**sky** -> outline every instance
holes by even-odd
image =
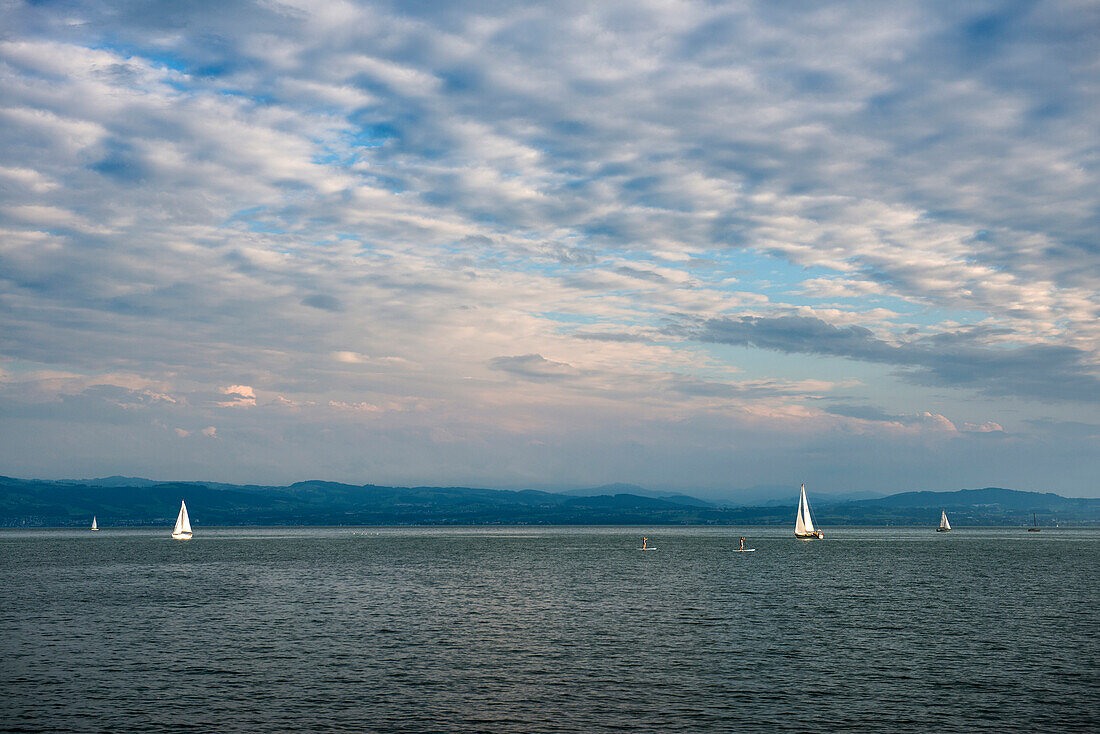
[[[312,478],[358,483],[561,489],[620,482],[716,497],[763,486],[823,492],[938,490],[991,486],[1100,497],[1100,5],[1093,2],[347,2],[0,2],[0,474],[47,479],[107,476],[279,484]]]

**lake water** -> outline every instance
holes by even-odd
[[[959,529],[944,535],[929,529],[829,528],[824,541],[800,542],[785,528],[199,528],[190,542],[171,541],[166,530],[0,530],[0,729],[11,731],[373,731],[434,732],[787,731],[1097,731],[1100,712],[1100,530]],[[730,553],[741,534],[756,553]],[[638,552],[643,533],[659,551]]]

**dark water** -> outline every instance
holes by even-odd
[[[10,731],[391,731],[430,732],[779,731],[1096,731],[1100,717],[1100,531],[955,530],[831,529],[824,542],[799,542],[784,528],[647,528],[658,552],[639,553],[641,530],[632,528],[444,529],[198,529],[192,542],[171,541],[162,530],[0,531],[0,728]],[[758,550],[751,555],[728,552],[743,533]]]

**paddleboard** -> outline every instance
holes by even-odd
[[[753,548],[748,548],[750,549],[734,549],[734,552],[753,552],[757,549]]]
[[[658,549],[655,547],[648,547],[646,548],[639,548],[639,550],[646,551],[655,551]]]

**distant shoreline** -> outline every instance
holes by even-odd
[[[97,516],[101,527],[154,527],[172,523],[184,499],[197,527],[360,527],[537,526],[793,526],[796,509],[796,492],[789,503],[774,502],[749,506],[716,503],[681,494],[667,494],[624,485],[610,485],[580,492],[557,493],[534,490],[498,490],[464,487],[396,487],[311,481],[285,486],[232,485],[197,483],[158,483],[150,480],[116,477],[101,480],[53,481],[0,477],[0,527],[85,527]],[[1009,527],[1100,526],[1100,499],[1069,498],[1054,494],[989,487],[942,492],[906,492],[868,499],[834,501],[808,493],[814,522],[824,527],[935,527],[946,510],[953,527]]]
[[[793,524],[713,523],[651,523],[546,523],[542,524],[474,523],[428,523],[382,524],[216,524],[194,525],[197,534],[204,529],[447,529],[473,528],[496,529],[514,529],[591,528],[596,529],[613,528],[638,529],[658,527],[671,529],[678,528],[739,528],[784,529]],[[822,526],[826,530],[935,530],[935,525],[921,524],[903,525],[838,524]],[[86,525],[0,525],[0,532],[26,530],[92,532]],[[173,523],[169,520],[165,522],[138,524],[101,525],[95,533],[99,534],[113,530],[152,530],[165,528],[170,531]],[[952,532],[964,533],[970,530],[1017,530],[1028,532],[1028,525],[953,525]],[[1061,530],[1086,530],[1100,527],[1100,523],[1082,523],[1043,527],[1041,532],[1057,532]]]

